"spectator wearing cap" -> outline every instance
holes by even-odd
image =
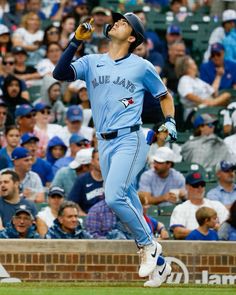
[[[66,201],[60,205],[58,212],[58,217],[55,219],[52,227],[50,227],[46,235],[46,239],[89,239],[93,237],[89,234],[89,233],[82,229],[82,228],[79,222],[78,215],[78,205],[71,201]]]
[[[16,122],[19,127],[19,128],[21,135],[25,133],[33,133],[34,131],[34,127],[36,123],[35,118],[35,111],[33,107],[31,105],[27,104],[21,104],[23,105],[19,105],[16,107],[15,114]]]
[[[84,137],[90,141],[92,140],[93,134],[93,128],[85,126],[82,125],[83,119],[83,110],[80,106],[76,105],[71,105],[68,109],[66,113],[66,118],[65,123],[66,121],[66,126],[63,127],[62,131],[59,135],[63,140],[68,147],[69,145],[69,140],[72,134],[77,134]]]
[[[184,161],[191,163],[196,163],[203,166],[206,169],[212,170],[219,161],[224,160],[232,161],[233,160],[228,148],[222,139],[214,133],[217,120],[215,116],[207,114],[202,114],[195,117],[193,122],[194,130],[194,137],[192,137],[182,145],[182,149],[181,153]]]
[[[211,200],[216,200],[220,202],[225,205],[228,210],[236,199],[236,191],[235,176],[236,164],[231,162],[223,161],[218,162],[215,169],[215,173],[218,180],[218,185],[214,188],[213,188],[208,192],[206,197]]]
[[[229,60],[225,57],[225,50],[223,44],[219,43],[212,43],[210,51],[210,57],[209,61],[201,64],[200,69],[200,78],[206,82],[212,85],[215,83],[218,84],[218,89],[221,90],[233,88],[236,89],[236,62]]]
[[[204,62],[206,62],[209,60],[211,53],[211,45],[215,44],[216,43],[222,43],[223,40],[226,35],[230,32],[232,28],[235,28],[236,12],[235,10],[231,9],[227,9],[223,11],[222,16],[222,21],[220,26],[215,28],[212,32],[209,38],[208,45],[208,47],[205,53],[204,54]],[[221,1],[219,2],[223,2],[225,1]]]
[[[10,32],[9,28],[5,25],[4,24],[0,24],[0,56],[3,57],[4,57],[5,54],[11,50],[11,43],[10,36]]]
[[[65,156],[67,149],[67,147],[64,142],[60,137],[56,136],[55,136],[49,140],[46,151],[46,158],[49,163],[53,166],[56,161]]]
[[[19,186],[20,188],[20,180],[18,174],[14,171],[10,170],[6,170],[0,173],[0,196],[1,194],[0,201],[0,229],[2,229],[7,226],[7,225],[11,220],[17,210],[21,208],[28,208],[32,214],[35,219],[37,210],[33,202],[24,197],[20,195]]]
[[[20,208],[18,209],[17,209],[10,223],[8,223],[6,227],[1,231],[0,232],[0,239],[10,239],[8,238],[15,239],[37,239],[41,238],[37,231],[34,222],[34,218],[30,210],[26,208]]]
[[[81,19],[81,18],[89,15],[88,4],[86,0],[75,0],[73,3],[74,7],[73,12],[72,14],[74,18],[76,23],[76,27],[78,26]]]
[[[48,201],[47,199],[48,204],[49,205],[43,208],[38,212],[37,219],[37,229],[40,235],[44,237],[48,230],[51,226],[52,226],[54,221],[58,216],[58,212],[60,205],[64,202],[65,198],[65,191],[60,187],[53,186],[49,189],[48,196]]]
[[[19,46],[15,46],[17,47],[12,48],[12,53],[15,59],[15,65],[14,72],[15,76],[24,81],[40,79],[41,77],[37,71],[34,67],[26,64],[27,58],[28,55],[26,50],[23,47]]]
[[[139,183],[139,197],[145,200],[144,204],[159,205],[160,207],[175,204],[185,197],[185,180],[183,175],[172,167],[175,161],[175,155],[173,151],[168,147],[159,147],[156,152],[152,158],[153,162],[153,167],[142,174]]]
[[[13,164],[11,156],[13,150],[18,146],[19,146],[20,140],[20,135],[19,128],[15,125],[8,125],[4,133],[4,140],[6,141],[6,145],[0,149],[0,170],[7,168],[13,168]]]
[[[85,82],[81,80],[76,80],[69,84],[69,85],[64,97],[64,102],[68,104],[75,105],[75,104],[80,106],[83,110],[83,120],[82,125],[87,126],[93,126],[92,117],[92,113],[89,99],[88,94],[87,87]]]
[[[53,173],[52,166],[45,160],[41,158],[37,157],[37,147],[39,140],[39,138],[32,133],[24,133],[21,137],[20,143],[22,147],[26,148],[29,152],[31,156],[32,164],[31,171],[35,172],[40,178],[44,187],[49,187],[53,179],[54,174]]]
[[[54,175],[55,175],[57,171],[63,167],[68,166],[70,162],[72,162],[76,156],[77,152],[82,149],[84,148],[88,148],[90,146],[90,142],[86,139],[84,137],[80,136],[77,134],[72,134],[70,138],[69,143],[70,154],[69,156],[65,156],[56,161],[53,166],[53,171]]]
[[[91,41],[89,42],[92,44],[98,46],[99,40],[104,38],[103,30],[104,26],[106,23],[110,23],[111,11],[106,8],[99,6],[97,6],[93,8],[91,12],[91,16],[93,17],[94,21],[93,25],[94,29],[94,30]]]
[[[104,197],[104,193],[103,180],[100,167],[98,149],[93,149],[92,154],[91,163],[89,171],[77,177],[71,190],[69,194],[68,199],[74,201],[79,207],[79,216],[85,216],[93,205],[98,202]]]
[[[156,123],[157,119],[160,120],[164,117],[163,116],[160,105],[160,102],[153,97],[150,92],[145,91],[144,96],[144,105],[142,113],[142,119],[143,123]],[[147,60],[153,64],[157,72],[160,74],[161,71],[164,65],[164,60],[161,54],[155,51],[150,51],[148,48],[148,43],[146,38],[143,43],[142,43],[134,49],[133,53]]]
[[[172,93],[177,94],[177,90],[178,84],[179,79],[177,77],[175,71],[175,63],[178,57],[183,57],[186,53],[186,48],[185,43],[181,40],[182,41],[177,41],[171,44],[169,44],[168,49],[168,55],[161,73],[161,76],[164,82],[167,87]]]
[[[204,81],[198,77],[198,68],[196,62],[190,56],[186,55],[177,59],[175,64],[176,74],[179,79],[178,86],[178,92],[180,96],[180,100],[184,107],[184,119],[188,126],[190,122],[194,112],[194,108],[204,105],[205,106],[226,106],[229,102],[231,96],[229,92],[218,93],[219,87],[219,80],[213,81],[212,85]]]
[[[64,120],[65,112],[65,107],[62,102],[63,100],[62,91],[62,87],[59,81],[55,80],[53,77],[49,76],[45,76],[42,80],[41,93],[41,102],[51,107],[51,110],[50,123],[54,123],[56,124],[63,125],[65,124]]]
[[[88,171],[89,171],[92,157],[92,150],[93,149],[90,148],[86,149],[81,149],[81,150],[77,152],[75,159],[70,163],[68,167],[62,167],[56,174],[53,180],[52,185],[53,186],[57,186],[63,188],[65,192],[66,198],[68,198],[68,196],[71,190],[78,175],[79,175]]]
[[[14,169],[17,174],[19,175],[20,183],[22,190],[23,196],[30,200],[35,202],[36,203],[40,203],[44,202],[45,198],[44,190],[41,179],[40,178],[38,174],[32,171],[31,172],[32,164],[32,157],[30,153],[26,148],[21,147],[17,147],[13,150],[12,155],[12,160],[14,165]]]
[[[199,208],[204,207],[208,207],[213,209],[216,211],[218,218],[218,223],[215,228],[218,228],[220,224],[226,220],[228,216],[228,211],[223,204],[218,201],[214,201],[204,198],[205,192],[205,180],[203,176],[200,172],[190,172],[186,177],[186,187],[188,199],[183,203],[176,206],[173,211],[171,215],[170,223],[170,227],[176,239],[185,239],[189,235],[191,231],[195,230],[198,226],[196,218],[196,212]]]
[[[10,76],[7,76],[3,83],[2,90],[4,94],[4,96],[2,96],[2,100],[4,101],[7,106],[8,110],[7,122],[6,125],[16,124],[15,123],[15,111],[17,106],[20,105],[25,104],[29,104],[30,102],[26,99],[22,97],[22,90],[21,83],[19,79],[12,75],[8,75]]]
[[[162,51],[161,51],[164,61],[167,61],[168,59],[169,51],[169,47],[174,43],[182,41],[183,43],[183,39],[181,30],[179,26],[175,24],[172,24],[168,26],[166,31],[165,38],[163,45]]]

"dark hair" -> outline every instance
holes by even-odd
[[[56,26],[51,24],[51,25],[48,26],[45,30],[43,39],[42,44],[48,46],[51,42],[49,44],[48,37],[48,32],[52,29],[54,28],[57,29],[59,35],[60,34],[59,27]]]
[[[64,201],[60,206],[58,212],[58,217],[61,216],[63,216],[64,212],[65,209],[68,208],[74,208],[78,210],[79,208],[77,204],[75,202],[71,201]]]
[[[20,182],[20,180],[19,176],[15,171],[11,170],[5,170],[0,174],[3,175],[11,175],[12,180],[14,183],[19,182]]]
[[[92,152],[92,158],[94,158],[94,156],[97,152],[98,154],[98,149],[96,148],[94,148]]]
[[[234,201],[230,208],[229,212],[231,213],[229,214],[230,216],[227,221],[232,227],[236,228],[236,201]]]
[[[55,45],[61,49],[62,52],[63,50],[60,44],[56,42],[52,42],[48,44],[47,43],[46,51],[46,55],[48,53],[49,49],[52,45]]]
[[[16,125],[8,125],[8,127],[7,125],[4,133],[6,137],[7,135],[11,130],[15,130],[15,129],[19,131],[19,127]]]

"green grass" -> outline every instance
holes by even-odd
[[[153,295],[204,295],[230,295],[236,294],[236,286],[232,286],[200,285],[199,286],[193,285],[164,285],[160,288],[143,288],[141,283],[90,283],[92,282],[84,283],[54,283],[56,282],[48,283],[41,283],[30,283],[12,284],[0,283],[0,294],[3,295],[95,295]]]

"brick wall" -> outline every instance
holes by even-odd
[[[85,280],[92,281],[137,281],[141,279],[137,275],[139,263],[136,246],[132,241],[119,241],[59,240],[0,240],[0,262],[11,277],[19,278],[24,281],[81,281]],[[179,259],[186,267],[189,277],[189,282],[193,283],[197,280],[202,280],[204,274],[206,282],[206,277],[211,280],[223,280],[221,275],[236,275],[236,243],[232,242],[196,242],[174,241],[163,241],[162,244],[165,256]],[[170,282],[174,282],[176,277],[180,276],[183,283],[186,278],[183,274],[180,263],[172,262],[174,274]]]

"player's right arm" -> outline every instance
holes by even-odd
[[[89,23],[86,23],[80,24],[76,31],[74,36],[67,47],[62,54],[53,72],[53,76],[56,80],[63,81],[73,81],[76,79],[76,75],[74,70],[72,66],[71,65],[72,60],[78,48],[82,43],[83,40],[86,40],[90,38],[94,29],[92,28],[93,19],[91,19]]]

